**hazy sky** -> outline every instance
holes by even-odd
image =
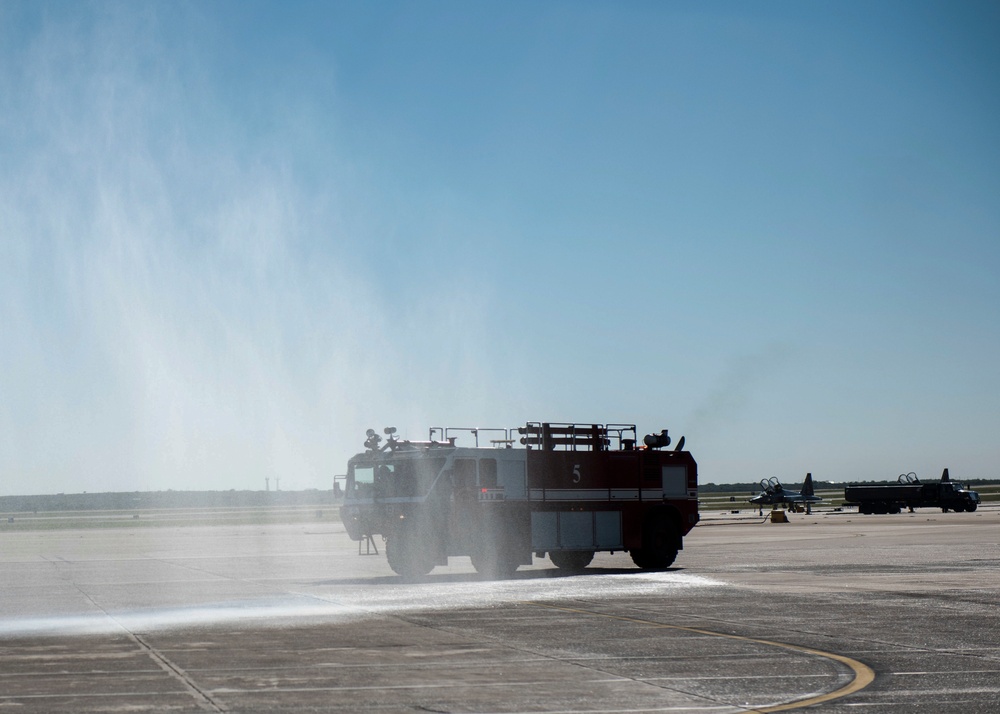
[[[748,481],[776,475],[784,481],[889,478],[907,470],[933,478],[947,465],[955,478],[1000,478],[1000,8],[995,2],[192,2],[0,2],[0,494],[126,490],[264,488],[329,488],[370,427],[394,425],[410,438],[426,438],[428,426],[514,426],[529,421],[625,422],[686,437],[704,482]]]

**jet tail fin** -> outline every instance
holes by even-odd
[[[942,482],[949,482],[950,480],[949,471],[946,467],[943,471],[941,479]]]
[[[801,489],[801,495],[804,497],[811,497],[815,496],[812,476],[810,471],[806,476]]]

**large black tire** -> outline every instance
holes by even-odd
[[[393,571],[405,578],[410,579],[422,577],[430,573],[434,566],[434,561],[423,540],[409,529],[401,529],[388,538],[386,544],[386,553],[388,564]]]
[[[680,545],[680,539],[677,528],[671,519],[664,515],[651,517],[644,526],[643,531],[642,548],[630,552],[634,563],[643,570],[658,571],[667,569],[675,561]]]
[[[471,557],[472,563],[477,572],[486,580],[502,580],[511,578],[519,566],[509,549],[498,543],[490,544],[478,545]]]
[[[514,552],[504,537],[492,538],[487,535],[491,531],[483,531],[476,540],[475,546],[472,550],[472,565],[484,580],[505,580],[513,576],[519,564],[514,556]]]
[[[594,556],[594,551],[549,551],[549,558],[554,565],[561,570],[576,572],[584,570],[591,562]]]
[[[966,504],[966,511],[969,512],[973,512],[977,510],[978,504],[974,503],[970,503]]]

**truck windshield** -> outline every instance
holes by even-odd
[[[347,487],[347,496],[355,498],[364,498],[372,496],[375,478],[375,470],[374,466],[363,465],[355,465],[348,474]]]

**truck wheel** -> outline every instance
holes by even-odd
[[[969,512],[975,512],[977,509],[978,504],[974,503],[970,503],[966,504],[966,511]]]
[[[961,512],[965,510],[965,508],[964,504],[958,503],[952,507],[955,512],[957,513]]]
[[[389,566],[395,573],[406,578],[418,578],[429,574],[435,565],[420,540],[407,533],[396,533],[389,537],[386,544],[386,555]]]
[[[494,540],[481,535],[477,542],[471,554],[472,563],[477,572],[486,580],[499,580],[511,578],[519,566],[509,545],[502,539]]]
[[[471,556],[472,563],[477,572],[486,580],[502,580],[511,578],[519,566],[508,553],[494,550],[488,552],[484,549]]]
[[[590,563],[594,556],[594,552],[590,551],[549,551],[549,558],[554,565],[561,570],[576,572],[584,570]]]
[[[659,516],[647,522],[643,529],[642,547],[630,553],[634,563],[639,567],[645,570],[665,570],[675,561],[679,548],[679,538],[677,534],[677,530],[671,521],[665,516]]]

